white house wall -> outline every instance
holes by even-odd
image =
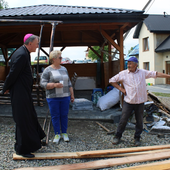
[[[143,66],[144,62],[149,62],[150,64],[150,71],[157,71],[162,73],[164,69],[166,72],[166,61],[170,61],[170,52],[158,53],[155,52],[155,49],[170,35],[168,34],[155,34],[150,32],[147,28],[145,24],[143,24],[140,32],[139,39],[139,68],[142,68],[143,70]],[[148,83],[157,84],[166,84],[166,79],[164,78],[155,78],[157,79],[149,78],[151,79],[147,79],[146,81],[147,85]],[[143,51],[143,38],[146,38],[149,37],[149,51]]]
[[[154,50],[154,46],[153,41],[154,43],[154,38],[153,34],[148,31],[146,26],[147,25],[143,24],[140,32],[139,39],[139,68],[143,69],[143,66],[144,62],[149,62],[150,68],[148,68],[152,71],[156,70],[155,69],[155,65]],[[149,51],[143,51],[143,38],[146,38],[149,37]],[[149,83],[155,84],[155,79],[151,78],[149,79],[147,79],[146,81],[147,85]]]
[[[163,70],[165,70],[165,60],[167,61],[165,57],[164,58],[164,53],[160,53],[160,52],[158,53],[154,52],[155,56],[155,70],[159,72],[163,73]],[[159,46],[169,35],[170,34],[154,34],[154,36],[155,48]],[[164,78],[158,78],[155,80],[155,84],[166,84],[166,79]]]

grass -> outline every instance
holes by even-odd
[[[170,93],[162,93],[156,92],[152,92],[154,95],[164,97],[170,97]]]

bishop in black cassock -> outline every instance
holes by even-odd
[[[15,150],[17,154],[22,155],[29,154],[41,148],[41,141],[45,136],[45,134],[40,125],[38,121],[36,112],[33,103],[32,97],[31,95],[33,83],[32,71],[30,61],[30,52],[27,48],[27,46],[23,45],[15,51],[11,58],[10,72],[6,78],[3,88],[3,93],[4,93],[9,90],[11,99],[12,110],[13,118],[16,124],[16,131],[15,138],[16,136]]]

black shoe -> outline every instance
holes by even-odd
[[[120,142],[120,138],[116,136],[113,138],[113,142],[112,143],[116,145],[117,144]]]
[[[141,145],[140,138],[135,138],[135,146],[140,146]]]
[[[42,146],[47,146],[47,144],[45,140],[42,140],[41,143]]]
[[[24,154],[20,154],[17,152],[15,153],[18,155],[20,155],[27,158],[34,158],[35,156],[35,155],[30,153]]]

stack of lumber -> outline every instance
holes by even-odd
[[[33,85],[32,96],[33,101],[34,105],[43,106],[45,101],[45,92],[43,88],[39,85]],[[0,104],[4,104],[8,105],[11,104],[10,95],[9,93],[4,95],[0,94]],[[4,83],[1,82],[0,85],[0,91],[2,90]]]
[[[16,170],[53,170],[77,170],[94,169],[105,168],[110,167],[127,164],[139,162],[152,161],[154,161],[162,159],[166,159],[170,158],[170,145],[158,145],[156,146],[137,147],[129,148],[113,149],[107,150],[85,151],[80,152],[60,153],[35,153],[35,158],[30,158],[33,159],[52,159],[73,158],[90,158],[99,157],[97,158],[105,157],[103,158],[110,157],[116,157],[114,158],[101,160],[85,162],[86,163],[80,163],[64,165],[55,166],[37,167],[20,168]],[[142,169],[140,170],[167,170],[170,166],[170,160],[166,161],[165,161],[153,163],[145,165],[138,166],[136,167],[129,167],[129,170],[131,168],[134,170],[140,168]],[[14,154],[12,159],[19,160],[26,159],[21,156]]]

